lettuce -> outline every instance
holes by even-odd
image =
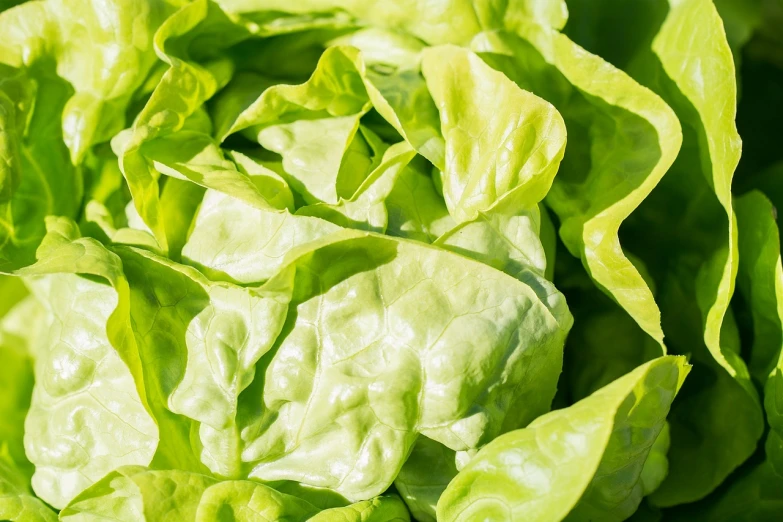
[[[0,1],[0,287],[0,519],[13,521],[182,520],[409,522],[488,520],[777,520],[783,516],[783,270],[776,206],[783,205],[783,166],[773,108],[780,107],[779,1],[466,0],[101,0]]]

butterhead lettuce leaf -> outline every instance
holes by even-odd
[[[783,321],[779,207],[782,203],[779,113],[783,73],[780,0],[296,0],[0,0],[0,519],[16,521],[303,521],[330,522],[783,520],[778,484],[783,473]]]
[[[668,356],[649,362],[570,407],[541,416],[527,427],[499,437],[485,447],[462,469],[446,489],[438,504],[438,518],[444,520],[469,520],[476,516],[489,516],[500,519],[513,519],[522,515],[531,520],[623,520],[635,511],[643,495],[641,475],[646,458],[664,424],[664,418],[689,368],[683,358]],[[637,417],[647,418],[640,430]]]

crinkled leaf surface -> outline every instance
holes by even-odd
[[[275,490],[260,483],[244,480],[219,481],[204,475],[173,470],[157,471],[135,466],[126,466],[111,473],[73,500],[61,513],[60,520],[70,522],[110,519],[125,522],[151,521],[170,522],[189,519],[195,522],[211,522],[217,520],[233,520],[239,522],[303,522],[307,521],[328,522],[409,522],[408,514],[399,498],[392,496],[383,496],[351,505],[323,510],[304,500]]]
[[[571,322],[560,296],[541,278],[531,287],[483,265],[431,247],[374,236],[347,236],[348,240],[327,239],[321,247],[298,257],[291,310],[273,357],[262,362],[263,380],[257,379],[240,399],[251,413],[260,398],[266,407],[260,416],[251,416],[242,434],[246,444],[242,459],[255,464],[249,476],[267,480],[291,480],[333,489],[349,498],[366,498],[382,492],[392,482],[419,433],[459,450],[477,448],[505,426],[525,423],[548,408],[560,366],[560,344]]]
[[[158,428],[138,394],[130,354],[122,352],[122,336],[130,333],[111,324],[123,320],[119,301],[127,291],[118,259],[92,239],[79,239],[73,235],[74,226],[66,221],[49,220],[50,232],[39,251],[40,261],[24,270],[29,285],[46,310],[41,326],[43,333],[37,341],[35,368],[36,380],[29,412],[25,421],[25,448],[27,456],[36,467],[32,482],[37,495],[55,507],[62,507],[81,491],[116,467],[128,464],[148,464],[153,455],[158,441]],[[78,275],[87,274],[107,278],[101,282]]]
[[[48,0],[29,3],[0,15],[0,29],[6,36],[0,46],[0,61],[13,67],[31,69],[34,76],[38,70],[57,67],[50,71],[69,83],[73,90],[61,110],[48,115],[53,125],[61,121],[63,137],[74,163],[79,163],[90,146],[108,140],[125,126],[125,110],[134,91],[139,88],[156,60],[152,36],[172,8],[165,2],[157,0],[138,2],[131,0],[112,0],[105,2],[97,9],[87,0],[67,1]],[[46,78],[44,82],[54,82],[55,78]]]
[[[75,0],[0,1],[0,274],[0,314],[0,520],[66,520],[265,521],[604,520],[777,519],[781,511],[775,489],[783,457],[779,232],[773,207],[780,204],[779,94],[782,5],[779,0],[426,0]],[[731,191],[740,148],[734,121],[739,99],[739,130],[748,146]]]

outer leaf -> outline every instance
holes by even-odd
[[[732,211],[730,187],[733,173],[739,160],[741,145],[734,121],[736,93],[731,55],[722,30],[721,22],[711,2],[703,0],[672,0],[670,12],[653,44],[653,50],[660,59],[663,67],[699,115],[700,123],[695,123],[692,116],[682,118],[690,125],[704,130],[699,133],[699,145],[710,160],[710,167],[703,173],[728,217],[728,243],[707,259],[699,275],[697,297],[705,322],[704,337],[705,343],[718,362],[731,374],[743,378],[746,374],[743,363],[729,351],[722,351],[720,345],[721,324],[733,291],[733,282],[737,264],[735,219]],[[704,32],[699,38],[687,37],[681,32],[684,27],[692,27],[693,20],[708,20],[700,25]],[[708,92],[703,89],[703,76],[717,78],[723,82]],[[675,103],[675,108],[683,113],[688,109]],[[705,62],[705,55],[715,58]],[[702,48],[696,49],[694,45],[705,44]]]
[[[779,231],[776,221],[776,211],[771,202],[761,192],[753,191],[736,200],[736,206],[739,237],[738,244],[740,259],[738,277],[739,289],[745,297],[752,314],[753,322],[753,345],[751,349],[749,366],[752,374],[761,384],[765,383],[770,375],[775,373],[783,342],[783,269],[781,268]]]
[[[770,429],[767,441],[767,457],[772,467],[779,475],[783,476],[783,391],[783,292],[783,267],[781,263],[781,256],[779,232],[775,222],[775,209],[764,195],[754,191],[739,198],[736,203],[739,238],[739,284],[749,306],[753,320],[753,344],[751,354],[751,370],[755,370],[754,375],[764,386],[764,404]]]
[[[25,472],[18,469],[4,446],[0,446],[0,517],[11,522],[54,522],[58,520],[57,514],[33,494],[29,487],[29,477]]]
[[[334,490],[350,499],[367,499],[383,491],[392,483],[419,432],[456,450],[476,448],[508,426],[521,425],[548,409],[560,363],[560,347],[571,320],[558,293],[542,279],[529,286],[480,264],[437,249],[374,235],[346,234],[330,238],[321,248],[305,245],[297,255],[295,291],[286,327],[274,354],[258,369],[264,373],[241,397],[249,423],[242,433],[247,445],[242,459],[255,464],[250,476],[268,481],[291,480]],[[260,399],[266,407],[259,417],[256,405]]]
[[[0,339],[2,339],[6,321],[5,316],[21,301],[26,297],[29,293],[24,284],[20,279],[13,277],[4,275],[0,275],[0,290],[4,298],[0,303]]]
[[[528,520],[623,520],[635,511],[642,497],[641,471],[649,451],[662,427],[671,403],[688,371],[688,366],[682,357],[662,357],[640,367],[571,407],[544,415],[525,428],[499,437],[482,449],[448,486],[438,505],[438,520],[471,520],[476,516],[506,519],[524,518]]]
[[[33,366],[32,351],[40,327],[41,307],[33,298],[27,295],[27,290],[19,278],[0,276],[0,362],[0,398],[0,495],[0,519],[15,521],[56,521],[56,514],[33,494],[30,488],[30,478],[34,470],[24,453],[23,439],[24,419],[28,412],[33,385]]]
[[[541,218],[540,227],[540,239],[545,256],[546,265],[545,272],[545,276],[548,280],[553,281],[557,257],[557,250],[558,246],[556,229],[549,212],[543,204],[539,204],[539,213]]]
[[[259,483],[245,480],[218,481],[204,475],[173,470],[159,471],[128,465],[113,472],[77,497],[61,512],[60,519],[64,522],[95,521],[109,519],[124,522],[170,522],[181,521],[210,522],[217,520],[233,520],[239,522],[304,522],[309,520],[323,522],[407,522],[409,518],[403,504],[397,497],[385,496],[344,507],[322,510],[304,500],[278,491]]]
[[[740,156],[740,142],[734,121],[737,96],[733,61],[720,18],[710,0],[672,0],[665,18],[647,51],[642,53],[628,66],[634,75],[660,93],[679,115],[685,131],[684,147],[671,171],[635,216],[628,236],[637,238],[633,249],[652,267],[661,267],[655,276],[659,283],[665,327],[672,346],[683,354],[693,352],[695,360],[710,367],[696,368],[693,381],[708,383],[712,390],[687,391],[672,417],[671,474],[653,497],[655,503],[666,506],[702,498],[752,453],[763,429],[759,401],[744,362],[725,336],[730,324],[725,318],[733,291],[737,265],[737,234],[730,192],[732,176]],[[729,423],[720,418],[724,411],[743,412]],[[642,245],[637,236],[641,230],[666,233],[646,236]],[[680,253],[676,258],[661,262],[662,252]],[[698,311],[686,311],[686,303],[697,303]],[[691,334],[699,326],[704,334],[700,340]],[[712,420],[703,418],[708,414],[720,416]]]
[[[503,33],[489,33],[478,36],[472,45],[491,66],[502,71],[522,87],[542,96],[553,104],[562,114],[574,145],[570,148],[547,200],[561,220],[560,235],[571,253],[579,256],[593,279],[634,318],[647,333],[662,344],[659,312],[651,293],[641,276],[622,251],[617,234],[620,225],[659,181],[674,159],[681,139],[678,123],[673,113],[658,97],[598,57],[585,52],[563,35],[547,27],[526,23],[516,29],[525,40]],[[616,143],[618,135],[628,141]]]
[[[731,180],[740,155],[740,143],[735,124],[737,90],[733,62],[723,25],[712,1],[707,0],[676,0],[645,3],[643,9],[612,9],[613,2],[602,12],[602,2],[589,4],[590,14],[596,17],[593,48],[618,50],[612,54],[637,80],[655,90],[675,110],[683,126],[683,147],[671,170],[628,221],[624,243],[646,263],[656,281],[669,346],[680,353],[693,354],[694,372],[672,413],[671,474],[652,499],[663,506],[692,501],[705,496],[753,452],[762,431],[762,418],[754,387],[750,383],[747,368],[727,336],[731,327],[726,316],[737,268],[737,235],[731,203]],[[635,37],[624,46],[612,46],[628,30]],[[610,21],[623,14],[628,23],[614,24]],[[728,422],[725,411],[737,412]]]
[[[27,70],[15,69],[0,63],[0,272],[7,272],[31,264],[35,259],[35,249],[45,234],[44,216],[51,214],[74,216],[77,212],[82,190],[81,173],[71,165],[58,121],[71,90],[67,83],[43,67],[35,70],[32,78]],[[14,32],[4,26],[14,21],[8,18],[14,10],[0,15],[0,30],[7,34]],[[27,23],[13,28],[26,35]],[[36,54],[30,49],[31,58]],[[30,6],[43,6],[37,3]]]
[[[642,482],[644,496],[648,495],[656,490],[667,476],[669,468],[668,453],[671,442],[669,423],[665,423],[662,429],[651,448],[640,477]]]
[[[689,506],[683,506],[681,510],[671,512],[666,519],[675,522],[686,522],[692,520],[696,517],[717,522],[740,522],[751,520],[762,522],[773,522],[779,520],[783,509],[783,479],[773,471],[769,463],[764,462],[749,469],[742,470],[733,482],[725,488],[718,491],[703,501]]]
[[[50,219],[50,231],[39,250],[40,261],[22,271],[48,312],[35,366],[36,380],[30,411],[25,422],[25,447],[27,455],[36,467],[32,482],[36,493],[53,506],[62,507],[77,494],[114,468],[127,464],[148,464],[154,454],[158,439],[158,430],[139,396],[133,374],[137,363],[124,336],[130,332],[120,330],[124,307],[119,303],[128,292],[119,260],[92,239],[78,239],[72,222]],[[114,287],[76,275],[88,274],[106,278]]]
[[[215,479],[203,475],[176,470],[160,471],[149,470],[138,466],[126,466],[112,472],[77,497],[60,512],[60,520],[66,522],[98,521],[107,519],[124,522],[170,522],[196,520],[197,510],[202,497],[209,486],[215,483]]]
[[[40,334],[44,313],[41,305],[32,297],[26,296],[27,291],[20,279],[2,275],[0,279],[0,293],[3,297],[3,305],[15,305],[6,313],[0,310],[0,386],[0,446],[10,460],[25,477],[26,488],[33,470],[25,455],[23,442],[24,430],[24,421],[29,409],[33,386],[33,352],[37,346],[37,338]]]
[[[60,112],[47,116],[62,123],[63,138],[69,149],[72,162],[78,165],[91,145],[105,141],[125,126],[125,111],[134,92],[140,87],[156,60],[152,44],[153,34],[168,13],[169,8],[166,2],[155,0],[140,2],[132,0],[111,0],[98,5],[86,0],[47,0],[43,2],[32,2],[0,15],[0,31],[6,36],[0,44],[0,61],[15,67],[35,67],[51,58],[57,63],[56,74],[70,83],[74,92]]]
[[[193,453],[216,475],[235,478],[241,475],[241,442],[237,419],[238,397],[255,378],[255,364],[274,343],[285,321],[292,289],[284,277],[262,290],[253,291],[226,284],[213,284],[195,270],[138,249],[118,248],[117,252],[123,261],[131,288],[131,315],[139,335],[139,344],[150,402],[159,408],[155,415],[167,430],[158,450],[155,465],[198,471],[200,466],[193,462]]]
[[[205,491],[200,502],[194,522],[209,522],[226,519],[238,522],[269,522],[276,521],[295,522],[309,520],[318,510],[315,506],[293,496],[278,492],[273,489],[261,484],[249,481],[227,481],[216,484]]]

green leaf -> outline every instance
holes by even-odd
[[[683,124],[683,147],[672,169],[641,207],[627,229],[632,248],[651,268],[659,286],[665,328],[671,348],[682,353],[693,353],[694,361],[707,366],[694,371],[694,380],[710,379],[711,393],[693,390],[701,399],[687,402],[701,411],[674,413],[672,427],[671,474],[652,498],[655,504],[666,506],[696,500],[713,490],[731,471],[752,454],[763,429],[760,404],[745,363],[723,334],[730,326],[725,318],[733,292],[738,262],[736,222],[732,205],[731,180],[739,159],[741,144],[735,124],[737,90],[734,75],[734,65],[720,17],[711,1],[704,0],[669,1],[668,12],[648,48],[641,50],[628,67],[633,75],[661,95],[673,108]],[[738,410],[743,414],[731,422],[704,419],[706,413],[723,416],[722,412]],[[692,333],[698,329],[702,331],[701,340]],[[652,231],[642,240],[638,233]],[[695,428],[693,417],[701,419]],[[715,403],[706,408],[706,400]],[[726,375],[707,377],[722,372]]]
[[[396,487],[414,518],[420,522],[435,522],[437,503],[444,490],[457,474],[456,455],[454,451],[426,437],[420,436],[413,447],[412,451],[394,482]]]
[[[328,43],[332,45],[352,46],[360,50],[363,59],[369,67],[367,71],[368,78],[380,79],[389,76],[401,81],[403,77],[396,77],[395,73],[410,70],[417,70],[420,59],[420,53],[425,47],[422,41],[410,35],[403,32],[388,30],[376,27],[366,27],[339,37]],[[407,97],[414,89],[400,89],[396,91],[400,96]],[[401,102],[401,106],[407,105]],[[411,113],[412,118],[416,116]],[[373,77],[373,73],[378,75]]]
[[[398,497],[383,496],[344,507],[322,510],[306,501],[291,495],[279,492],[263,484],[245,480],[219,481],[201,474],[176,470],[151,470],[136,466],[126,466],[111,473],[74,499],[59,515],[62,522],[98,521],[107,519],[124,522],[168,522],[181,521],[210,522],[218,520],[230,520],[238,522],[303,522],[307,521],[330,522],[409,522],[407,511]]]
[[[738,280],[739,291],[744,295],[752,314],[753,324],[753,345],[750,350],[749,368],[753,377],[763,384],[775,372],[783,343],[783,268],[781,268],[779,231],[776,221],[776,210],[762,192],[752,191],[735,200],[737,217],[739,257]]]
[[[220,50],[246,38],[249,34],[233,23],[214,3],[205,0],[198,0],[183,5],[162,24],[155,34],[153,42],[158,57],[169,66],[134,122],[128,136],[115,141],[121,169],[127,181],[138,213],[154,235],[163,251],[169,251],[166,224],[161,209],[159,180],[160,173],[150,164],[141,151],[142,145],[156,138],[162,138],[182,129],[189,118],[200,109],[202,104],[227,82],[233,67],[229,61],[218,54]]]
[[[18,469],[14,460],[8,455],[6,446],[0,446],[0,517],[11,522],[56,522],[58,518],[56,512],[35,496],[30,489],[28,474]]]
[[[488,210],[504,198],[514,199],[519,207],[531,207],[540,202],[549,190],[565,149],[565,125],[557,112],[551,105],[532,94],[520,89],[503,74],[492,69],[471,52],[450,45],[426,50],[423,55],[423,71],[429,89],[440,112],[442,133],[445,140],[445,164],[435,166],[443,170],[443,194],[450,213],[458,223],[475,219],[479,212]]]
[[[111,0],[98,6],[87,0],[66,1],[58,0],[47,0],[43,2],[31,2],[0,15],[0,31],[7,36],[0,45],[0,61],[17,68],[49,67],[48,61],[56,62],[56,74],[72,86],[73,91],[59,112],[46,116],[61,122],[63,138],[70,152],[71,162],[79,165],[87,151],[94,144],[107,141],[125,126],[125,111],[135,91],[140,87],[156,60],[153,44],[153,35],[171,9],[166,2],[155,0],[140,2],[132,0]]]
[[[212,283],[196,271],[145,251],[128,248],[117,248],[118,254],[123,261],[131,289],[131,316],[137,329],[146,333],[138,340],[150,403],[158,405],[157,419],[169,428],[158,449],[155,466],[198,471],[199,465],[193,462],[192,451],[201,463],[218,476],[236,478],[242,474],[241,463],[242,441],[237,417],[238,398],[254,379],[256,363],[272,346],[283,327],[292,290],[285,274],[262,289],[250,290],[223,283]]]
[[[388,147],[374,132],[367,127],[360,125],[358,130],[345,153],[340,165],[340,169],[337,175],[337,183],[336,188],[338,196],[342,199],[348,199],[356,196],[356,193],[375,169],[379,166]]]
[[[375,109],[416,151],[435,165],[444,165],[445,143],[441,134],[439,113],[420,70],[420,61],[421,45],[416,50],[416,54],[408,57],[400,64],[392,65],[393,69],[389,70],[390,64],[375,64],[373,54],[365,57],[366,47],[352,39],[347,41],[362,50],[367,67],[363,75],[364,85]],[[402,53],[411,53],[409,49],[403,48]]]
[[[527,285],[486,266],[436,248],[375,235],[344,232],[289,253],[290,267],[295,267],[294,294],[283,335],[256,372],[263,373],[240,398],[240,413],[246,411],[243,458],[254,466],[249,476],[266,481],[290,480],[332,489],[350,499],[365,499],[381,493],[392,483],[419,433],[456,450],[475,449],[509,426],[523,425],[548,409],[560,367],[561,346],[571,320],[559,293],[542,279]],[[268,409],[258,412],[255,406],[261,396]]]
[[[0,520],[62,520],[269,521],[602,520],[773,519],[779,511],[775,487],[783,471],[783,273],[775,205],[781,204],[782,157],[775,143],[782,0],[425,0],[33,0],[0,0],[0,494]],[[736,115],[746,152],[731,192],[740,149]]]
[[[0,272],[6,273],[35,262],[35,249],[45,234],[44,217],[50,214],[73,216],[77,213],[82,193],[81,173],[71,165],[58,120],[72,91],[66,82],[55,75],[52,68],[41,66],[31,71],[9,67],[0,62]],[[17,9],[0,14],[0,28],[6,35],[11,30],[2,28],[13,21],[8,18]],[[28,4],[35,7],[42,4]],[[20,30],[28,27],[22,24]]]
[[[651,448],[640,477],[642,483],[644,496],[647,496],[656,490],[667,476],[669,468],[669,463],[667,454],[671,443],[670,428],[666,422]]]
[[[310,522],[410,522],[410,517],[404,503],[396,496],[380,496],[372,499],[359,502],[343,507],[327,509],[310,518]]]
[[[523,516],[526,520],[623,520],[634,512],[642,499],[643,489],[641,473],[649,452],[664,424],[670,405],[689,369],[683,357],[666,356],[649,362],[570,407],[543,415],[526,428],[503,435],[480,450],[449,485],[438,504],[438,520],[471,520],[476,516],[510,519]]]
[[[728,229],[719,248],[707,256],[703,265],[699,268],[696,297],[703,314],[705,343],[717,361],[731,373],[742,379],[745,373],[744,366],[738,359],[721,350],[720,343],[721,324],[733,291],[733,281],[737,263],[735,218],[732,211],[730,187],[732,175],[739,159],[741,144],[734,121],[736,93],[731,55],[722,30],[722,25],[711,2],[702,0],[672,2],[668,16],[652,44],[653,50],[682,97],[672,96],[668,98],[688,129],[688,141],[682,152],[682,162],[686,162],[695,145],[699,147],[699,154],[709,157],[709,165],[702,164],[706,181],[726,215],[722,220]],[[697,36],[682,33],[683,27],[692,27],[695,20],[703,21],[697,26],[703,33]],[[705,81],[712,78],[720,79],[708,96],[704,89]],[[667,180],[673,180],[676,168]]]
[[[388,221],[388,217],[385,201],[393,189],[398,178],[416,154],[405,141],[388,148],[380,164],[364,181],[351,199],[345,200],[341,198],[339,204],[331,205],[323,203],[302,207],[297,211],[297,215],[303,215],[316,216],[341,226],[380,232],[385,231]]]
[[[735,63],[739,64],[742,48],[751,38],[757,27],[761,25],[762,19],[762,8],[763,0],[740,1],[736,0],[715,0],[715,6],[723,21],[728,42],[731,48]]]
[[[459,224],[436,240],[434,244],[475,259],[521,280],[526,280],[529,270],[542,277],[545,273],[547,264],[546,254],[540,239],[541,217],[539,206],[520,209],[512,199],[505,199],[488,212],[479,212],[477,217],[472,221]]]
[[[437,191],[430,173],[430,167],[422,161],[418,162],[414,159],[411,164],[400,173],[394,186],[386,200],[386,205],[388,216],[388,223],[386,233],[393,236],[411,239],[427,243],[433,242],[455,226],[441,195]]]
[[[446,43],[465,43],[485,25],[495,22],[492,3],[452,0],[422,3],[412,0],[404,0],[392,3],[357,0],[305,0],[294,3],[283,0],[219,0],[219,4],[229,12],[244,14],[263,11],[275,11],[300,15],[315,12],[324,12],[335,9],[343,10],[367,25],[406,32],[431,45]]]
[[[314,506],[305,501],[292,496],[277,492],[273,489],[261,484],[249,481],[228,481],[218,483],[208,488],[201,498],[194,520],[198,522],[209,522],[217,520],[232,520],[238,522],[300,521],[311,520],[312,515],[318,511]]]
[[[111,472],[75,498],[60,512],[60,520],[66,522],[82,522],[104,520],[112,520],[124,522],[150,521],[171,522],[196,519],[199,504],[208,487],[216,483],[215,479],[203,475],[176,470],[156,471],[137,466],[126,466]]]
[[[206,188],[212,188],[231,195],[254,206],[266,208],[270,205],[249,177],[238,170],[234,163],[225,158],[217,143],[208,135],[198,131],[182,131],[149,141],[142,146],[140,151],[157,172],[185,181],[189,181]]]
[[[740,290],[746,298],[753,321],[753,345],[751,349],[750,367],[753,374],[764,386],[764,404],[768,423],[771,429],[767,439],[767,456],[772,467],[779,475],[783,476],[783,455],[781,451],[783,436],[783,349],[783,267],[781,263],[781,249],[779,232],[775,219],[775,209],[770,202],[762,193],[753,191],[736,200],[740,259],[738,281]]]
[[[620,225],[652,190],[673,162],[682,139],[676,117],[661,99],[600,58],[581,49],[565,36],[550,28],[531,23],[520,23],[517,29],[519,36],[504,32],[482,33],[472,42],[472,46],[489,65],[505,74],[523,88],[543,97],[555,106],[563,116],[569,136],[569,147],[546,200],[560,220],[560,235],[570,252],[580,258],[596,284],[622,306],[649,335],[662,345],[663,335],[660,325],[660,313],[647,284],[623,251],[618,236]]]
[[[329,235],[339,230],[338,226],[317,217],[293,215],[287,211],[273,211],[256,208],[228,195],[209,189],[205,195],[194,221],[188,240],[183,249],[182,256],[185,262],[198,268],[214,280],[225,280],[247,284],[264,282],[280,270],[284,263],[285,254],[296,247]],[[241,227],[234,226],[240,221],[246,225]]]
[[[0,331],[5,331],[5,325],[6,321],[5,316],[21,301],[28,295],[28,291],[22,281],[18,278],[5,275],[0,275],[0,291],[4,298],[0,303]],[[0,339],[2,339],[2,334],[0,334]]]
[[[680,511],[674,511],[665,519],[677,522],[687,522],[697,517],[718,522],[739,522],[750,520],[761,522],[774,522],[780,518],[780,514],[783,510],[783,478],[776,474],[768,463],[764,462],[747,469],[743,469],[729,486],[716,492],[705,500],[691,506],[683,506]]]
[[[359,127],[359,119],[371,107],[359,72],[363,69],[356,49],[349,47],[331,47],[325,51],[310,79],[301,85],[275,85],[268,88],[250,105],[232,118],[225,115],[218,116],[223,120],[233,119],[233,123],[221,137],[221,141],[231,134],[242,131],[256,139],[263,147],[281,155],[288,182],[309,204],[323,202],[336,205],[340,196],[339,192],[358,180],[344,180],[346,175],[355,176],[351,168],[341,169],[344,158],[351,147]],[[352,161],[350,153],[345,161]]]
[[[148,464],[153,457],[158,440],[158,429],[139,393],[140,383],[133,379],[139,365],[134,343],[129,338],[127,308],[122,302],[127,296],[127,283],[123,277],[120,260],[94,240],[79,238],[75,224],[64,219],[48,219],[49,232],[38,251],[39,262],[21,271],[34,294],[47,311],[41,325],[43,333],[37,342],[35,370],[36,380],[29,412],[25,422],[25,448],[27,456],[36,467],[32,480],[33,488],[40,497],[55,507],[62,507],[76,495],[116,467],[128,464]],[[77,274],[97,276],[103,280],[83,277]]]
[[[723,24],[714,4],[708,0],[676,0],[646,4],[644,9],[614,8],[615,2],[591,3],[588,7],[595,20],[589,47],[604,50],[614,47],[616,59],[635,79],[658,93],[674,110],[683,126],[683,146],[670,171],[626,223],[623,242],[647,264],[657,284],[667,345],[678,353],[693,354],[694,368],[692,379],[706,389],[683,389],[683,401],[675,405],[672,417],[671,473],[652,501],[664,506],[697,500],[713,490],[731,471],[752,454],[763,429],[759,402],[744,362],[724,334],[731,327],[725,319],[734,288],[734,279],[737,269],[737,233],[730,190],[741,147],[735,124],[737,93],[734,64]],[[722,418],[727,410],[740,412],[729,422]],[[633,43],[623,39],[624,31],[634,32]],[[619,15],[628,23],[612,24]],[[575,21],[574,34],[583,33]],[[620,38],[629,45],[614,45]]]
[[[229,155],[236,165],[239,170],[248,176],[261,194],[267,204],[273,209],[294,211],[294,197],[288,185],[279,174],[263,165],[263,163],[245,155],[237,151],[233,151]],[[233,191],[228,194],[233,194]]]
[[[24,421],[29,409],[33,386],[33,366],[35,351],[38,346],[37,339],[40,334],[38,330],[29,328],[29,324],[35,324],[43,319],[43,307],[32,297],[27,295],[27,290],[19,278],[0,275],[0,293],[3,297],[3,303],[0,307],[0,359],[4,363],[0,367],[0,411],[0,446],[15,465],[26,477],[28,486],[33,469],[24,452]],[[10,304],[10,310],[1,310]]]

